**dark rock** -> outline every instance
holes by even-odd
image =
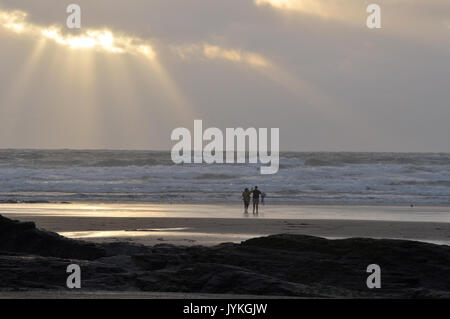
[[[0,215],[0,250],[9,252],[22,253],[44,256],[91,260],[105,256],[104,249],[95,244],[68,239],[55,233],[37,229],[33,222],[21,222],[11,220]]]

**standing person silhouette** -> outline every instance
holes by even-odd
[[[242,194],[242,198],[244,202],[244,211],[247,215],[248,212],[248,209],[250,202],[251,193],[249,189],[247,188],[245,188],[244,192]]]
[[[261,194],[261,192],[259,191],[257,186],[256,185],[253,191],[252,190],[253,198],[253,214],[255,214],[255,208],[256,210],[256,214],[258,214],[259,198]]]

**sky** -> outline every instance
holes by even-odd
[[[179,127],[193,128],[194,119],[202,119],[204,128],[280,128],[280,150],[304,151],[450,152],[450,0],[257,0],[71,0],[0,0],[0,148],[89,149],[143,149],[168,150],[176,143],[170,140],[171,131]],[[68,30],[66,7],[74,2],[81,7],[81,30]],[[372,3],[380,4],[382,29],[368,29],[366,7]]]

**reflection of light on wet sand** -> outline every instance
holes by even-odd
[[[163,228],[159,229],[155,228],[156,229],[147,229],[125,230],[101,231],[84,231],[64,232],[60,232],[59,234],[66,237],[73,238],[98,238],[121,237],[139,237],[148,236],[154,233],[157,233],[157,235],[166,234],[171,234],[175,232],[180,235],[180,230],[185,230],[188,228]]]
[[[66,237],[74,239],[98,240],[106,242],[111,241],[129,239],[135,242],[145,244],[154,241],[166,242],[170,243],[177,242],[186,242],[202,244],[215,244],[225,242],[238,242],[259,236],[255,234],[214,233],[194,232],[183,231],[189,228],[161,228],[159,229],[150,229],[99,231],[86,231],[60,232],[59,234]]]
[[[67,204],[53,203],[33,204],[20,203],[16,204],[0,204],[0,210],[3,214],[13,216],[26,216],[31,217],[35,216],[68,217],[86,217],[97,218],[102,217],[117,218],[239,218],[284,219],[318,219],[341,220],[366,220],[420,222],[450,222],[450,216],[448,207],[430,206],[416,206],[412,208],[408,206],[375,206],[303,205],[268,205],[261,207],[258,217],[251,214],[243,215],[241,204],[168,204],[146,203],[75,203]]]

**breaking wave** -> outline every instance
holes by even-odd
[[[286,152],[280,154],[280,171],[274,175],[260,175],[258,164],[198,164],[174,165],[169,152],[143,151],[7,150],[0,150],[0,201],[128,201],[163,202],[239,202],[242,188],[257,185],[266,192],[268,202],[301,203],[384,204],[419,204],[450,205],[450,154],[396,153],[382,153],[314,152],[304,153]]]

